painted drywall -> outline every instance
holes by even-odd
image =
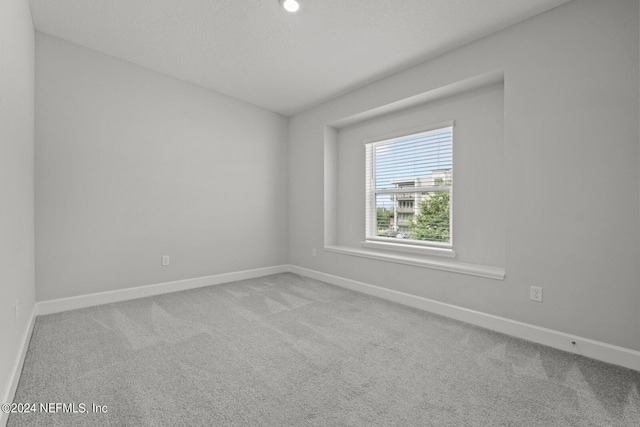
[[[284,264],[287,260],[287,118],[280,115],[41,33],[36,34],[36,299],[46,300]],[[170,266],[161,266],[162,255],[170,255]]]
[[[609,2],[587,0],[570,3],[290,118],[289,164],[290,228],[289,263],[299,266],[619,346],[640,350],[640,302],[639,165],[639,29],[637,0]],[[323,251],[324,235],[323,201],[325,126],[341,119],[493,71],[504,71],[504,173],[505,281],[501,281],[374,260]],[[350,170],[342,164],[339,179],[362,180],[360,164]],[[544,287],[544,303],[529,301],[530,285]],[[312,248],[318,248],[317,257],[312,256]]]
[[[26,330],[29,325],[34,305],[34,141],[34,34],[28,0],[0,0],[0,324],[2,328],[2,343],[0,347],[0,386],[3,391],[0,398],[7,396],[12,374]],[[15,302],[19,301],[18,315],[16,319]]]

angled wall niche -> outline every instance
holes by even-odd
[[[324,242],[326,250],[340,253],[499,279],[504,279],[505,255],[504,175],[504,73],[500,70],[474,77],[338,120],[325,126],[324,161]],[[454,170],[453,215],[455,260],[361,247],[365,231],[364,140],[412,129],[447,120],[454,120]]]

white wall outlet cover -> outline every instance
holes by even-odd
[[[530,289],[530,299],[534,301],[541,302],[542,302],[543,298],[543,287],[531,286]]]

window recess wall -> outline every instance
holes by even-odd
[[[384,135],[400,135],[405,132],[438,123],[455,123],[453,150],[453,161],[456,179],[455,189],[452,193],[452,222],[454,229],[455,262],[501,267],[505,266],[504,181],[504,85],[502,81],[453,93],[435,100],[353,123],[338,129],[335,136],[335,222],[335,245],[342,248],[362,249],[366,237],[365,158],[366,146],[362,143]],[[430,259],[437,254],[407,249],[407,256]],[[386,248],[368,249],[385,252]]]

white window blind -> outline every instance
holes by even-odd
[[[399,243],[451,247],[452,236],[451,217],[451,208],[453,181],[453,121],[444,126],[429,130],[372,142],[366,142],[366,236],[368,240],[384,240]]]

